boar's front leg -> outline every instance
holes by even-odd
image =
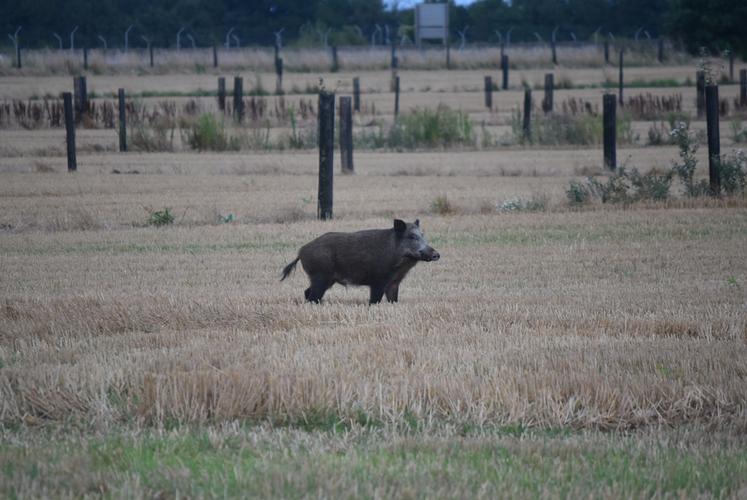
[[[390,283],[386,289],[385,293],[387,298],[388,302],[398,302],[398,292],[399,282]]]
[[[369,304],[376,304],[380,302],[384,294],[385,290],[385,286],[375,285],[370,286],[370,297]]]

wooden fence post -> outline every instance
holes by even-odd
[[[621,107],[624,105],[623,86],[624,88],[624,69],[623,71],[624,65],[623,57],[624,52],[622,48],[619,53],[619,92],[618,101]]]
[[[217,97],[219,110],[225,113],[225,109],[226,91],[225,77],[218,77],[218,92]]]
[[[719,110],[718,85],[708,85],[705,87],[706,105],[706,114],[709,162],[709,181],[711,194],[715,196],[720,195],[721,190],[720,167],[720,146],[719,123]]]
[[[283,58],[279,57],[275,59],[276,83],[276,94],[280,95],[284,94],[282,81],[283,79],[283,64],[284,66]]]
[[[339,68],[338,51],[338,47],[333,45],[331,48],[332,64],[331,68],[331,72],[338,72]]]
[[[66,135],[67,159],[68,171],[73,172],[77,170],[75,143],[75,125],[73,113],[73,103],[72,94],[66,91],[63,95],[63,101]]]
[[[663,63],[664,61],[664,42],[663,38],[660,37],[658,40],[658,54],[657,58],[659,63]]]
[[[219,64],[218,61],[218,56],[217,47],[215,43],[213,43],[213,48],[212,46],[213,54],[213,67],[216,68],[217,68]]]
[[[729,80],[730,82],[734,82],[734,52],[733,50],[729,50]]]
[[[353,77],[353,108],[355,112],[360,112],[360,82],[359,77]]]
[[[697,118],[703,118],[705,111],[705,75],[704,71],[700,70],[696,72],[696,100]]]
[[[119,152],[127,152],[126,124],[126,113],[125,96],[125,92],[123,88],[119,88],[118,91],[119,119]]]
[[[556,46],[556,43],[553,39],[551,42],[552,62],[555,65],[559,64],[557,62]]]
[[[352,110],[352,99],[348,96],[341,96],[339,99],[340,131],[339,135],[341,162],[341,170],[343,174],[354,173],[353,156],[353,133]]]
[[[332,219],[333,215],[333,168],[334,146],[334,110],[335,94],[322,90],[319,94],[318,112],[319,146],[319,173],[318,196],[318,218],[322,220]]]
[[[400,77],[396,75],[395,80],[395,92],[394,115],[394,119],[396,120],[398,116],[399,112],[400,92]]]
[[[484,77],[484,85],[485,101],[485,105],[488,109],[492,109],[492,88],[493,86],[492,81],[492,77],[488,75]]]
[[[545,114],[553,111],[554,104],[553,99],[554,95],[554,75],[550,73],[545,74],[544,89],[544,98],[542,104],[542,108]]]
[[[747,69],[740,69],[740,97],[739,99],[740,107],[747,107]]]
[[[87,90],[86,76],[74,77],[74,85],[75,121],[77,125],[83,120],[83,116],[88,109]]]
[[[234,117],[240,124],[243,120],[244,114],[243,91],[243,78],[238,76],[237,75],[234,79],[233,111]]]
[[[609,64],[610,60],[609,59],[609,42],[610,41],[606,40],[604,42],[604,55],[605,63],[608,64]]]
[[[502,78],[502,90],[508,90],[509,68],[509,56],[504,54],[501,58]]]
[[[524,102],[523,127],[523,132],[524,140],[531,141],[531,110],[532,106],[531,91],[530,87],[525,89]]]
[[[616,168],[616,96],[613,94],[604,94],[603,99],[603,149],[604,163],[605,167],[614,171]]]
[[[84,70],[88,71],[88,48],[89,47],[85,46],[83,48],[83,64]]]
[[[154,67],[154,49],[152,44],[149,44],[149,64],[151,68]]]

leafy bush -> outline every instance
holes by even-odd
[[[187,129],[186,136],[186,141],[192,149],[203,151],[207,150],[216,151],[239,150],[239,141],[235,138],[229,138],[222,123],[217,120],[212,114],[204,113]]]
[[[602,143],[603,129],[602,116],[588,113],[573,114],[569,113],[551,113],[549,114],[536,114],[532,115],[530,143],[542,145],[592,145]],[[631,125],[631,121],[628,115],[622,114],[617,118],[617,138],[619,143],[630,143],[634,141],[634,136]],[[523,130],[523,115],[520,110],[512,116],[512,131],[517,141],[522,143],[526,142]]]
[[[719,166],[721,185],[722,190],[728,195],[733,195],[744,192],[747,181],[747,157],[743,150],[736,150],[730,155],[724,156],[720,159]]]
[[[455,208],[448,199],[446,195],[437,196],[431,204],[431,211],[436,214],[441,215],[448,215],[452,214],[456,212]]]
[[[697,164],[697,158],[695,157],[698,147],[697,142],[690,132],[689,125],[683,122],[679,122],[672,128],[671,135],[673,142],[678,146],[679,150],[680,162],[674,161],[672,167],[673,173],[677,175],[685,187],[685,192],[687,196],[693,197],[702,195],[708,193],[708,185],[706,181],[695,182],[694,175]]]
[[[416,108],[411,112],[400,117],[390,131],[389,136],[389,146],[394,148],[401,147],[411,149],[423,147],[475,146],[475,136],[473,124],[468,114],[461,111],[454,111],[441,103],[435,110],[424,108]]]
[[[583,182],[571,181],[566,195],[571,205],[579,205],[587,203],[596,198],[603,203],[622,203],[626,204],[644,200],[662,201],[668,199],[672,179],[674,174],[670,171],[662,176],[653,171],[643,175],[635,168],[629,170],[624,167],[620,167],[615,174],[608,177],[605,182],[593,177],[586,177]]]
[[[566,197],[571,205],[581,205],[589,203],[592,198],[592,193],[589,187],[588,182],[586,184],[575,180],[570,181],[569,189],[566,192]],[[587,177],[587,180],[591,177]]]
[[[498,204],[497,208],[499,212],[512,212],[527,211],[532,212],[541,211],[545,211],[547,206],[547,196],[535,196],[527,200],[520,198],[516,198],[510,199]]]
[[[737,119],[733,121],[732,120],[731,125],[733,137],[733,141],[736,143],[742,143],[747,142],[747,127],[743,127],[742,120]]]
[[[151,211],[147,222],[149,226],[150,225],[155,226],[160,226],[169,225],[173,223],[175,219],[169,208],[165,208],[160,211]]]

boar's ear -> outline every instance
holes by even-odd
[[[414,223],[415,225],[415,226],[419,227],[419,219],[416,219]]]
[[[394,229],[396,233],[401,234],[405,232],[406,230],[406,223],[403,221],[399,219],[395,219],[394,222]]]

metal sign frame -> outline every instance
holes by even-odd
[[[416,6],[415,16],[416,40],[417,46],[421,45],[422,40],[441,40],[444,45],[448,44],[449,22],[448,3],[421,3]]]

